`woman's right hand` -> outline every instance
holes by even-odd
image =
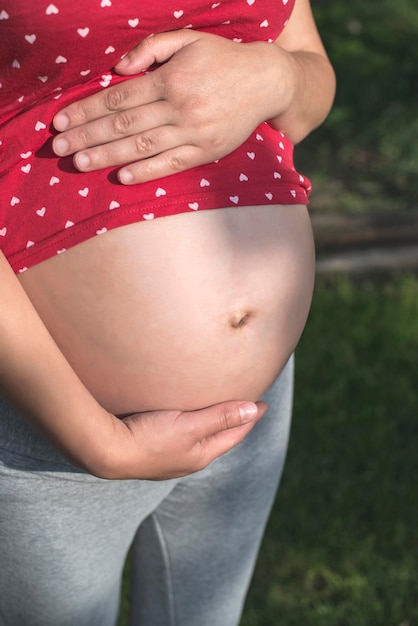
[[[266,411],[267,404],[238,401],[225,402],[195,411],[159,411],[134,414],[120,420],[102,408],[82,383],[48,332],[5,258],[0,251],[0,283],[2,287],[0,302],[0,393],[74,465],[102,478],[162,480],[182,476],[198,471],[242,441]]]
[[[161,480],[179,477],[193,473],[204,468],[214,460],[240,443],[265,413],[268,407],[264,402],[249,402],[229,401],[198,410],[185,412],[167,410],[133,414],[127,417],[113,421],[115,431],[106,453],[102,454],[103,466],[89,469],[97,476],[110,479],[136,479]]]

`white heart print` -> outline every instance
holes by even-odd
[[[59,12],[58,8],[53,4],[50,4],[45,11],[47,15],[49,15],[58,14]]]
[[[247,203],[250,184],[254,181],[258,200],[267,205],[280,200],[280,182],[282,178],[289,182],[283,193],[291,195],[289,202],[297,202],[302,193],[298,186],[308,182],[291,168],[292,164],[288,140],[280,140],[280,134],[272,135],[266,125],[260,125],[239,151],[239,158],[229,161],[221,160],[217,167],[211,163],[191,174],[184,189],[177,183],[170,184],[172,179],[164,178],[145,190],[149,202],[144,202],[141,209],[137,208],[137,219],[151,220],[165,214],[164,207],[181,193],[183,200],[178,211],[199,211],[211,206],[210,193],[216,193],[216,203],[221,195],[222,206],[238,207]],[[38,71],[48,71],[48,75],[32,74],[32,80],[44,91],[48,85],[49,99],[57,98],[66,93],[66,71],[79,76],[78,81],[85,88],[92,82],[100,92],[100,86],[105,88],[118,81],[109,69],[122,52],[121,41],[117,36],[113,38],[98,40],[98,53],[102,55],[103,76],[92,64],[88,70],[86,61],[77,67],[71,49],[57,37],[56,47],[50,61],[51,70],[47,65],[37,64]],[[131,204],[130,196],[112,186],[107,192],[95,186],[78,188],[78,184],[90,185],[91,177],[86,175],[86,180],[81,180],[69,186],[69,199],[79,198],[78,205],[85,205],[88,216],[94,219],[94,206],[102,207],[96,211],[114,211],[107,218],[91,227],[90,234],[102,234],[122,220],[125,208]],[[20,244],[22,248],[34,246],[37,251],[39,243],[36,229],[43,229],[54,228],[55,213],[52,202],[44,199],[45,207],[35,203],[26,205],[27,199],[19,189],[15,188],[20,197],[8,196],[10,203],[9,214],[15,213],[17,220],[22,206],[28,211],[28,215],[33,222],[34,230],[28,229]],[[10,74],[19,77],[25,70],[25,53],[37,54],[43,34],[35,22],[21,30],[19,36],[22,53],[15,51],[16,59],[11,56],[8,62]],[[260,32],[265,42],[270,34],[269,28],[275,28],[271,15],[263,6],[262,0],[240,0],[242,12],[247,14],[252,21],[252,27]],[[24,143],[16,150],[17,174],[22,186],[26,180],[30,182],[38,177],[37,162],[35,158],[35,141],[29,142],[23,150]],[[88,10],[69,26],[73,43],[82,49],[97,36],[97,26]],[[48,194],[54,197],[54,202],[67,192],[67,174],[54,169],[41,169],[39,190],[42,184],[50,187]],[[65,0],[58,0],[56,5],[47,0],[38,13],[53,33],[58,34]],[[30,123],[32,135],[36,135],[38,143],[42,143],[49,138],[51,125],[48,111],[38,108]],[[168,10],[167,18],[184,29],[188,20],[193,21],[187,3],[183,9],[181,0],[176,0]],[[121,26],[125,23],[125,31],[131,32],[137,28],[139,36],[146,21],[134,15],[137,10],[131,8],[121,14]],[[72,240],[79,227],[79,218],[77,212],[71,215],[75,223],[64,212],[59,219],[61,230],[68,229],[65,236]],[[111,14],[118,3],[111,0],[94,0],[96,14],[102,19]],[[206,15],[216,16],[211,10],[215,10],[220,26],[227,3],[222,0],[212,0],[206,6]],[[11,223],[0,223],[0,235],[12,237]],[[293,2],[282,0],[283,5],[289,4],[287,11],[281,7],[283,18],[276,25],[281,26]],[[0,8],[0,20],[15,18]],[[16,88],[15,100],[25,90]],[[62,91],[54,93],[57,84],[63,85]],[[103,14],[99,8],[114,7]],[[235,24],[232,18],[222,24]],[[67,245],[66,240],[55,245],[54,252],[57,245]],[[28,97],[21,96],[26,105]],[[105,55],[110,55],[110,60],[105,61]],[[221,171],[225,162],[225,173]],[[237,42],[246,40],[235,38]],[[35,244],[30,237],[35,237]],[[151,199],[148,192],[151,188]],[[4,144],[7,137],[3,137]]]
[[[103,87],[108,87],[110,84],[112,80],[112,75],[110,74],[106,74],[108,75],[102,75],[102,80],[100,81],[100,85]]]

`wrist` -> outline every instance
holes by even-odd
[[[284,89],[286,93],[284,98],[280,102],[280,108],[275,115],[266,120],[272,127],[285,133],[292,143],[297,144],[322,123],[328,114],[332,105],[335,94],[335,75],[332,67],[327,57],[316,52],[302,50],[289,52],[274,43],[273,47],[280,51],[282,65],[279,75],[281,86],[276,82],[276,96],[281,97],[280,89]]]
[[[257,42],[254,44],[249,44],[256,46],[256,53],[262,61],[261,65],[264,70],[258,75],[261,77],[262,82],[257,91],[258,96],[260,100],[260,109],[263,118],[259,121],[266,121],[277,120],[290,112],[298,89],[298,84],[300,80],[301,69],[297,60],[293,54],[283,49],[277,44],[273,42]]]
[[[106,466],[107,453],[114,430],[113,421],[118,422],[117,418],[104,409],[85,388],[72,389],[72,394],[67,394],[61,389],[62,395],[51,393],[51,387],[45,391],[37,386],[37,401],[33,402],[33,397],[31,393],[19,402],[12,402],[19,408],[30,424],[44,436],[63,456],[71,464],[89,473],[99,476],[102,468]]]

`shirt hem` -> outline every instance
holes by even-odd
[[[107,211],[90,217],[44,239],[33,243],[27,248],[8,255],[8,261],[15,273],[19,274],[39,263],[59,254],[76,245],[110,230],[138,222],[154,220],[173,215],[225,208],[239,208],[245,206],[256,206],[309,204],[308,194],[305,188],[290,186],[280,186],[280,191],[265,192],[265,186],[253,188],[242,197],[232,195],[228,198],[229,204],[225,203],[225,193],[219,193],[211,191],[197,195],[193,193],[181,193],[181,200],[169,197],[162,201],[147,202],[143,208],[139,202],[122,204],[114,207],[109,206]],[[163,208],[164,212],[158,214]],[[182,211],[178,210],[181,205]]]

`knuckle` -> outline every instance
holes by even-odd
[[[105,90],[104,96],[104,100],[106,108],[111,111],[118,110],[122,105],[124,101],[124,96],[122,90],[118,88],[114,88]]]
[[[85,127],[80,127],[77,132],[76,137],[76,144],[79,146],[88,146],[90,141],[90,135],[88,129]]]
[[[234,415],[233,411],[229,409],[224,409],[224,410],[219,416],[219,420],[220,430],[226,430],[234,426],[235,422]]]
[[[145,155],[143,154],[148,154],[152,152],[154,148],[154,143],[151,137],[146,135],[140,135],[135,135],[135,149],[139,157]]]
[[[92,157],[97,165],[99,163],[104,166],[113,164],[112,154],[106,145],[104,145],[99,148],[93,151]]]
[[[123,112],[115,115],[112,120],[112,124],[114,133],[120,135],[124,135],[130,131],[132,127],[132,120],[129,114],[125,112]]]
[[[82,101],[73,104],[74,110],[70,112],[72,117],[79,123],[85,122],[94,117],[95,113],[95,108],[86,101]]]
[[[171,154],[167,156],[167,165],[170,171],[174,173],[182,171],[187,168],[187,166],[184,159],[178,155],[174,154]]]

